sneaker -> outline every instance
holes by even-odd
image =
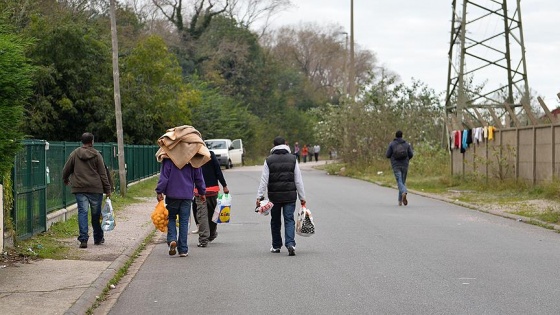
[[[99,245],[104,244],[105,241],[104,238],[99,241],[95,241],[94,244],[95,245]]]
[[[87,248],[87,241],[81,241],[79,247],[80,248]]]
[[[402,206],[402,201],[399,201],[398,204],[400,206]]]
[[[277,248],[271,247],[270,252],[275,253],[280,253],[280,248]]]
[[[187,257],[188,256],[188,252],[186,253],[180,253],[179,256],[182,257]]]
[[[207,247],[207,244],[202,243],[198,243],[197,246],[198,247],[204,247],[202,248]]]
[[[407,197],[407,193],[403,193],[402,196],[402,203],[406,206],[408,204]]]
[[[191,233],[193,234],[197,234],[199,231],[199,224],[197,224],[197,229],[196,230],[192,230]]]
[[[288,247],[289,256],[293,256],[297,255],[295,253],[295,246],[288,246]]]
[[[176,254],[176,248],[177,246],[176,241],[171,241],[169,245],[169,255],[173,256],[174,255]]]

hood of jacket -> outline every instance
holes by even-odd
[[[280,151],[283,150],[287,151],[286,153],[291,153],[289,146],[285,145],[279,145],[274,147],[270,150],[271,155],[272,154],[277,153],[285,153],[283,152]]]
[[[95,148],[91,147],[80,147],[76,152],[76,156],[81,160],[89,160],[97,156],[98,152]]]

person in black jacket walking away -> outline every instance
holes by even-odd
[[[224,194],[228,194],[229,190],[218,160],[214,152],[210,150],[211,159],[202,166],[203,177],[206,185],[206,202],[202,202],[195,192],[195,201],[193,204],[193,212],[197,219],[199,239],[197,246],[200,247],[207,247],[208,243],[213,241],[217,236],[217,223],[212,221],[212,217],[217,204],[217,197],[220,190],[219,183],[222,185]]]
[[[267,157],[265,161],[257,194],[256,206],[260,206],[260,202],[264,197],[265,191],[268,191],[268,200],[274,204],[271,210],[271,224],[272,246],[270,250],[273,253],[279,253],[282,246],[281,225],[282,227],[282,214],[284,219],[285,239],[285,245],[288,250],[289,256],[295,256],[295,222],[294,217],[295,207],[295,203],[298,197],[302,206],[304,206],[306,202],[303,182],[296,155],[290,154],[290,149],[285,143],[284,137],[276,137],[273,142],[274,146],[271,150],[271,154]]]
[[[399,206],[408,205],[406,181],[409,163],[409,160],[413,158],[413,151],[411,145],[401,138],[403,137],[402,131],[398,130],[395,135],[397,137],[390,143],[386,153],[386,157],[391,159],[391,164],[396,180],[399,192],[398,197],[398,202]]]

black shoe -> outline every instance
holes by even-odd
[[[105,241],[104,238],[98,241],[96,241],[95,240],[94,245],[99,245],[104,244]]]
[[[275,253],[280,253],[280,248],[277,248],[271,247],[270,252]]]
[[[402,203],[406,206],[408,205],[407,194],[408,193],[403,193],[402,196]]]
[[[79,247],[80,248],[87,248],[87,241],[81,241]]]
[[[295,253],[295,247],[293,246],[288,246],[288,247],[289,256],[293,256],[297,255]]]
[[[202,243],[198,243],[197,246],[198,247],[207,247],[207,244]]]

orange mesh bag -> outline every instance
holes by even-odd
[[[162,201],[159,201],[151,215],[151,217],[152,221],[156,228],[162,232],[167,232],[168,218],[168,211],[165,206],[163,199]]]

